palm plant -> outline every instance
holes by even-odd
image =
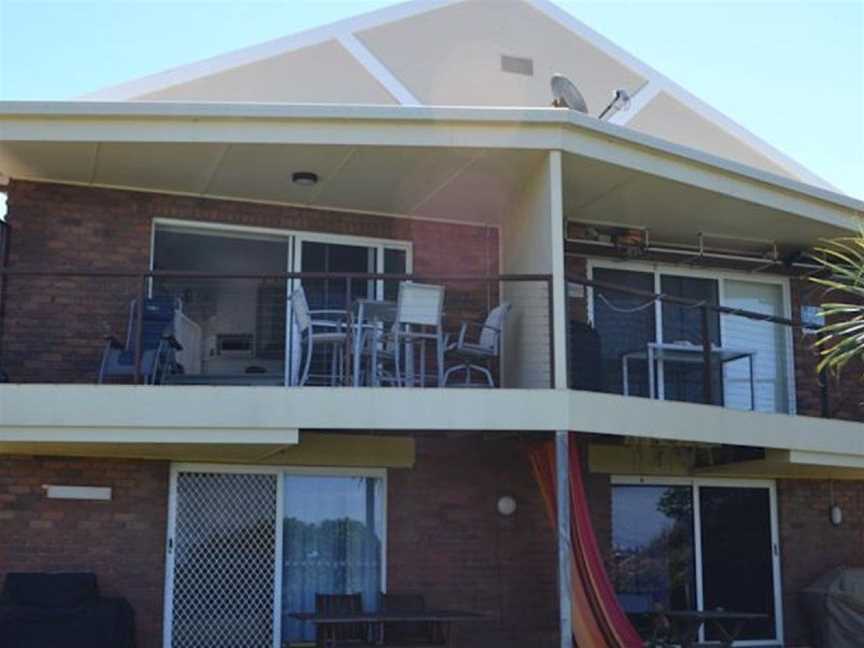
[[[810,277],[810,281],[826,289],[826,297],[837,295],[837,301],[827,301],[821,304],[821,313],[825,323],[819,328],[815,345],[821,357],[818,367],[819,372],[826,369],[837,373],[851,360],[864,357],[864,229],[859,235],[829,240],[815,249],[812,257],[824,270],[823,276]]]

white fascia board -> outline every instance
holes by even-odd
[[[395,99],[403,106],[408,105],[418,106],[423,104],[410,91],[354,34],[347,33],[339,36],[338,41],[385,89]]]
[[[780,151],[655,69],[641,61],[631,54],[556,5],[550,0],[525,0],[532,6],[575,34],[644,78],[701,116],[713,122],[731,135],[781,167],[805,181],[829,189],[839,192],[837,188],[790,157]]]
[[[83,95],[79,100],[127,100],[200,78],[213,75],[237,67],[246,65],[332,40],[338,40],[340,36],[349,35],[455,4],[466,0],[415,0],[353,17],[284,37],[160,72]]]
[[[856,218],[864,217],[864,201],[729,160],[568,110],[551,108],[389,106],[314,104],[260,104],[221,102],[33,102],[9,101],[0,103],[0,141],[82,141],[268,143],[339,145],[445,146],[449,147],[559,150],[614,162],[615,157],[608,155],[610,147],[628,147],[647,158],[642,169],[662,177],[670,163],[696,162],[705,176],[722,172],[732,181],[749,180],[765,185],[764,190],[780,189],[856,212]],[[860,223],[851,221],[834,224],[858,231]],[[648,158],[659,152],[652,164]]]

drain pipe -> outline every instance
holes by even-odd
[[[556,486],[557,532],[559,604],[560,648],[573,648],[572,592],[572,555],[570,501],[570,454],[569,450],[570,434],[568,430],[558,430],[555,434]]]

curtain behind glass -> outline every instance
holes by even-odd
[[[364,610],[376,610],[381,586],[383,537],[382,480],[376,478],[329,476],[307,476],[285,475],[284,507],[282,636],[285,641],[315,640],[314,625],[301,623],[287,615],[296,612],[314,612],[316,594],[345,594],[362,593]]]
[[[759,411],[789,413],[789,402],[788,378],[790,361],[787,345],[787,330],[783,326],[732,315],[723,315],[724,346],[754,351],[755,409]],[[726,305],[741,309],[779,317],[784,317],[784,298],[781,286],[747,281],[726,280],[724,288]],[[728,363],[724,368],[724,386],[726,405],[738,409],[751,409],[749,363],[745,360]]]

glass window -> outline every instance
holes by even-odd
[[[337,594],[362,593],[364,610],[376,610],[381,587],[384,533],[383,500],[383,480],[379,478],[348,476],[307,476],[285,475],[284,498],[283,574],[282,583],[283,606],[282,631],[284,641],[315,640],[314,627],[291,618],[289,613],[314,611],[316,594]]]
[[[406,250],[387,248],[384,251],[384,274],[407,274],[407,255]],[[394,301],[397,300],[399,281],[384,281],[384,300]]]
[[[593,292],[594,298],[593,316],[595,329],[600,338],[602,369],[606,391],[613,393],[624,393],[622,357],[626,353],[644,351],[647,343],[656,340],[655,306],[653,300],[618,291],[595,288]],[[593,273],[594,281],[654,293],[654,274],[649,272],[638,272],[601,268],[596,268]],[[630,395],[649,396],[647,363],[643,358],[629,361],[628,370],[627,391]]]
[[[773,640],[776,636],[774,539],[771,524],[771,493],[768,487],[697,485],[614,485],[612,491],[612,553],[610,577],[621,604],[643,638],[649,641],[654,630],[653,611],[666,610],[725,609],[730,611],[765,614],[768,618],[762,622],[747,624],[740,638],[746,640]],[[701,545],[696,552],[695,528],[700,530]],[[716,641],[722,638],[709,630],[705,639]]]
[[[781,325],[730,315],[723,315],[724,344],[731,348],[739,348],[753,351],[755,410],[771,412],[790,412],[788,379],[790,363],[787,342],[787,328]],[[779,317],[785,316],[783,291],[781,286],[747,281],[726,280],[724,288],[725,292],[724,299],[726,305],[741,309]],[[735,361],[724,366],[724,395],[727,406],[739,409],[752,409],[749,364],[745,361]]]
[[[613,547],[611,578],[621,604],[645,640],[650,639],[653,628],[651,612],[658,608],[679,610],[696,609],[696,590],[694,574],[694,554],[692,489],[688,486],[615,486],[612,493]]]

